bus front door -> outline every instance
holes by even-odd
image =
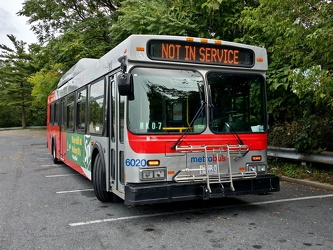
[[[113,77],[109,77],[110,96],[109,100],[110,114],[110,165],[110,173],[109,175],[110,179],[110,183],[112,191],[117,194],[124,198],[124,185],[125,181],[124,164],[124,148],[125,150],[124,141],[124,127],[125,117],[124,113],[125,111],[124,107],[125,103],[125,96],[118,96],[117,85],[113,78]]]

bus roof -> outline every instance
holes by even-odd
[[[244,67],[250,70],[264,71],[268,69],[267,54],[266,49],[259,47],[231,42],[212,39],[207,39],[192,37],[157,35],[131,35],[126,39],[99,59],[85,58],[80,60],[68,71],[61,78],[58,85],[58,89],[62,89],[59,94],[61,96],[66,95],[68,92],[78,88],[120,67],[119,57],[125,56],[126,62],[137,62],[173,64],[176,63],[185,63],[196,67],[200,66],[206,66],[222,68],[234,68],[243,69]],[[241,55],[244,59],[239,59]],[[157,46],[165,46],[160,48]]]
[[[60,87],[66,83],[80,73],[97,62],[95,61],[98,61],[98,59],[88,58],[84,58],[82,59],[81,59],[70,69],[62,76],[58,84],[58,87]]]

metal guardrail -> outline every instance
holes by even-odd
[[[297,152],[295,148],[289,148],[275,147],[269,146],[267,151],[267,155],[271,157],[275,157],[289,159],[297,160],[303,162],[308,162],[326,164],[333,165],[333,152],[325,151],[322,152],[318,154],[304,154]]]

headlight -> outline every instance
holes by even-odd
[[[164,180],[166,177],[166,169],[164,168],[155,168],[153,169],[140,169],[140,179],[145,181],[148,180]]]
[[[250,163],[245,165],[247,166],[246,167],[247,171],[261,173],[266,172],[267,167],[266,164],[260,163],[262,164],[258,164]]]

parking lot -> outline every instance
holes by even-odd
[[[258,196],[246,196],[213,200],[140,206],[125,206],[122,202],[102,203],[95,198],[91,182],[63,164],[53,164],[52,158],[46,147],[46,130],[12,130],[0,132],[0,249],[174,249],[333,249],[333,192],[288,182],[281,182],[281,192]]]

